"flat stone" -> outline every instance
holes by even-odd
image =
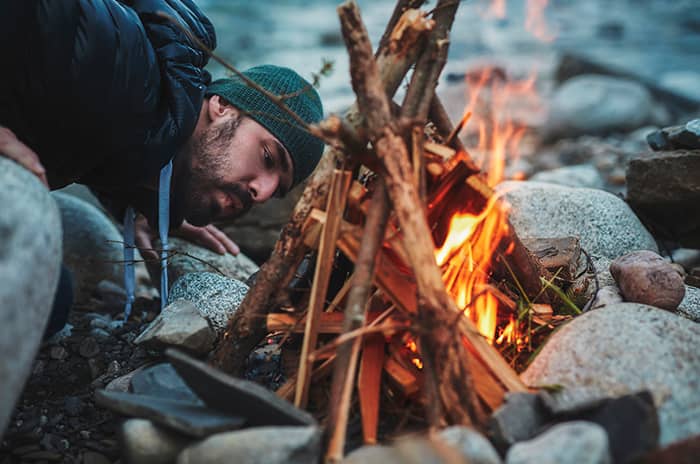
[[[687,248],[700,248],[700,174],[700,150],[677,150],[679,151],[662,152],[630,160],[626,170],[627,190],[627,200],[632,207],[647,219],[652,227],[655,223],[660,226],[654,232],[656,236],[669,239]]]
[[[608,464],[612,463],[608,447],[608,440],[605,430],[597,424],[581,421],[563,423],[555,426],[539,436],[531,440],[518,443],[511,447],[506,457],[506,464]]]
[[[167,349],[166,356],[177,372],[189,386],[204,402],[208,406],[217,410],[245,417],[249,426],[284,425],[316,425],[316,420],[308,413],[296,407],[273,392],[253,382],[233,377],[185,354],[176,350]]]
[[[60,273],[62,235],[59,211],[49,192],[34,175],[6,157],[0,156],[0,259],[0,325],[4,334],[0,339],[0,351],[4,354],[0,359],[0,434],[2,435],[19,396],[31,371],[51,309]]]
[[[685,287],[685,295],[677,309],[680,314],[696,322],[700,322],[700,288],[687,285]]]
[[[605,182],[599,171],[593,166],[588,164],[568,166],[545,171],[541,171],[530,177],[529,181],[543,182],[561,185],[571,187],[586,188],[601,189],[605,186]]]
[[[548,270],[564,279],[571,279],[575,277],[580,255],[580,244],[577,237],[556,237],[554,238],[528,238],[522,240],[523,244],[538,258],[543,266]]]
[[[611,263],[610,271],[616,281],[621,293],[626,301],[645,304],[672,311],[676,309],[684,297],[685,289],[683,280],[675,268],[657,254],[647,250],[642,250],[626,254],[616,259]]]
[[[242,282],[221,275],[208,272],[187,273],[178,279],[172,287],[168,296],[168,304],[172,304],[175,300],[180,299],[192,302],[200,313],[217,333],[222,333],[225,329],[229,319],[235,312],[247,294],[249,287]]]
[[[133,393],[142,395],[151,396],[167,399],[186,401],[201,405],[205,405],[188,386],[169,363],[162,363],[157,365],[147,368],[135,373],[130,382]]]
[[[246,422],[243,417],[228,414],[189,402],[177,400],[163,399],[157,397],[99,390],[94,393],[97,404],[123,415],[128,416],[146,418],[171,430],[193,437],[200,438],[224,431],[239,429]]]
[[[174,462],[181,450],[193,443],[192,438],[159,427],[149,420],[143,419],[129,419],[122,424],[120,431],[120,437],[122,456],[127,463],[134,464],[168,464]]]
[[[321,454],[321,432],[319,428],[314,426],[286,426],[284,427],[255,427],[240,431],[217,434],[206,439],[183,450],[177,458],[177,464],[198,464],[202,463],[215,464],[243,463],[250,464],[306,464],[319,462]]]
[[[177,237],[169,237],[168,243],[172,256],[168,262],[168,274],[169,286],[173,285],[179,278],[187,274],[203,272],[216,273],[230,279],[244,281],[260,268],[242,252],[235,256],[229,253],[221,255],[209,249]],[[147,266],[153,282],[160,282],[160,266],[158,262],[148,262]],[[154,246],[160,248],[160,243],[157,239]]]
[[[517,442],[527,440],[535,436],[542,427],[547,423],[549,416],[542,405],[538,395],[530,393],[510,393],[506,395],[504,403],[494,412],[489,423],[489,432],[495,443],[500,449],[504,450]]]
[[[526,385],[535,386],[551,385],[560,387],[560,391],[552,392],[551,396],[561,410],[569,409],[574,405],[648,390],[652,395],[658,411],[661,432],[659,441],[662,446],[700,433],[700,398],[697,394],[700,354],[696,348],[700,335],[700,325],[658,308],[632,303],[619,303],[583,314],[562,327],[553,334],[528,368],[521,376]]]
[[[452,426],[442,430],[438,433],[438,437],[451,446],[458,450],[467,463],[474,464],[501,464],[502,461],[490,441],[478,432],[468,427],[462,426]]]
[[[568,237],[573,236],[579,239],[581,248],[589,253],[594,259],[602,257],[613,259],[635,250],[650,250],[658,253],[658,248],[654,239],[627,204],[622,200],[614,195],[601,190],[581,188],[573,188],[550,184],[529,181],[521,182],[510,181],[501,183],[496,189],[500,192],[505,192],[505,198],[511,206],[510,213],[510,220],[520,238]]]
[[[160,313],[133,342],[150,349],[162,349],[168,346],[173,346],[184,349],[196,354],[204,354],[209,352],[213,347],[216,337],[216,333],[210,326],[206,318],[202,316],[197,308],[189,300],[177,299],[165,307]]]

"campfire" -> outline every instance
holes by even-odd
[[[357,104],[343,119],[332,116],[314,130],[331,144],[282,234],[271,259],[266,262],[215,353],[215,365],[231,373],[242,370],[246,355],[266,332],[303,333],[297,372],[276,392],[302,408],[308,408],[311,386],[332,375],[326,411],[317,411],[329,430],[327,459],[341,459],[353,394],[356,388],[365,443],[377,442],[381,391],[422,407],[429,427],[466,423],[482,429],[488,414],[501,405],[505,393],[528,391],[516,372],[535,348],[535,332],[547,333],[555,327],[552,303],[559,303],[553,276],[519,239],[509,223],[507,206],[491,188],[503,178],[506,152],[514,152],[525,132],[512,121],[502,121],[499,111],[511,91],[530,92],[533,80],[510,84],[492,70],[468,77],[476,79],[463,118],[454,128],[433,90],[447,54],[447,36],[459,2],[440,1],[431,19],[412,2],[400,1],[375,56],[355,4],[347,3],[338,8],[349,56]],[[293,302],[288,286],[304,255],[315,252],[316,267],[308,297]],[[355,264],[353,271],[336,294],[328,295],[329,280],[338,251]],[[392,110],[389,98],[414,62],[416,67],[401,110]],[[473,125],[480,136],[474,149],[477,161],[462,144],[458,132]],[[478,95],[488,86],[488,98]]]

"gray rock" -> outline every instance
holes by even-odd
[[[4,353],[0,360],[0,437],[3,432],[17,399],[32,368],[32,361],[36,355],[51,308],[60,272],[61,254],[61,226],[58,208],[46,189],[34,175],[7,158],[0,156],[0,258],[0,325],[4,333],[0,340],[0,352]]]
[[[591,305],[590,309],[598,309],[610,305],[623,302],[623,298],[618,287],[615,285],[610,285],[600,288],[600,289],[595,297],[595,301]]]
[[[579,238],[581,247],[595,258],[602,257],[613,259],[635,250],[649,250],[658,252],[656,242],[625,202],[612,194],[600,190],[581,188],[572,188],[550,184],[534,182],[509,182],[500,183],[497,191],[506,192],[505,198],[511,204],[510,219],[518,235],[522,238],[575,236]]]
[[[245,283],[220,275],[208,272],[198,272],[196,273],[186,274],[176,281],[169,293],[168,298],[169,305],[177,299],[182,299],[192,302],[196,307],[202,316],[206,318],[214,329],[219,333],[223,332],[230,317],[237,309],[243,300],[249,288]]]
[[[133,342],[151,349],[161,349],[171,345],[198,354],[208,353],[212,348],[217,335],[191,301],[180,299],[174,301],[164,308],[161,312]]]
[[[216,434],[199,443],[184,449],[177,458],[177,464],[197,464],[201,463],[218,464],[240,463],[255,464],[305,464],[318,462],[321,454],[321,432],[317,427],[311,426],[298,427],[289,426],[285,427],[262,427],[252,428],[240,431]]]
[[[168,278],[170,287],[181,277],[187,274],[204,272],[217,273],[232,279],[244,281],[260,268],[253,261],[242,253],[235,256],[228,253],[221,255],[206,248],[177,237],[169,237],[169,248],[173,254],[168,263]],[[160,262],[147,261],[147,266],[153,282],[160,282]],[[160,242],[156,239],[154,248],[160,248]]]
[[[63,231],[63,257],[64,263],[73,274],[75,305],[86,305],[90,303],[91,294],[96,290],[100,281],[107,280],[117,283],[123,281],[123,237],[112,221],[98,208],[74,196],[58,192],[51,193],[60,208]]]
[[[683,280],[676,270],[659,255],[647,250],[633,252],[617,258],[611,263],[610,271],[617,283],[620,290],[626,301],[645,304],[672,311],[676,309],[684,297],[685,289]]]
[[[239,429],[245,422],[244,418],[227,414],[186,401],[167,399],[151,396],[132,394],[114,391],[98,390],[95,394],[96,403],[101,406],[123,415],[148,419],[171,430],[196,438],[201,438],[224,431]]]
[[[597,424],[581,421],[563,423],[555,426],[536,438],[528,441],[518,443],[509,450],[506,459],[506,464],[608,464],[612,463],[609,451],[608,440],[605,430]]]
[[[687,248],[700,248],[700,175],[700,150],[679,150],[678,151],[662,152],[632,160],[628,163],[626,172],[627,190],[627,199],[632,207],[648,218],[651,223],[664,225],[654,232],[660,237],[670,239]]]
[[[394,464],[404,464],[400,454],[392,447],[380,445],[372,445],[370,446],[364,446],[353,451],[344,458],[341,462],[341,464],[364,464],[371,463]]]
[[[444,442],[458,450],[467,462],[474,464],[500,464],[502,461],[491,443],[482,435],[476,431],[468,427],[460,426],[452,426],[441,431],[437,434]]]
[[[403,438],[396,441],[394,448],[397,452],[400,458],[400,462],[407,464],[444,464],[457,463],[464,460],[459,450],[448,444],[438,437],[420,437],[416,438]]]
[[[685,295],[677,309],[680,314],[696,322],[700,322],[700,289],[696,287],[685,285]]]
[[[698,85],[700,81],[700,73],[689,70],[675,70],[663,73],[660,78],[660,85],[674,92],[683,94],[685,96],[694,100],[700,104],[700,89]]]
[[[696,349],[700,334],[700,326],[690,321],[654,307],[632,303],[621,303],[604,307],[578,317],[554,333],[535,359],[521,377],[528,386],[559,385],[563,390],[551,394],[552,399],[561,404],[561,409],[572,409],[571,405],[647,390],[652,393],[659,415],[661,431],[660,442],[662,446],[700,433],[700,400],[697,394],[698,373],[700,369],[700,355]]]
[[[505,401],[492,415],[489,425],[489,431],[495,443],[502,449],[506,449],[517,442],[527,440],[535,436],[548,420],[548,416],[536,394],[528,393],[511,393],[506,396]]]
[[[202,405],[204,404],[188,386],[169,363],[162,363],[157,365],[145,368],[137,371],[130,380],[131,389],[134,393],[162,398],[187,401]]]
[[[185,436],[167,430],[157,426],[149,420],[143,419],[129,419],[122,424],[120,437],[123,461],[133,464],[168,464],[174,462],[181,450],[191,444],[193,440]]]
[[[653,100],[647,89],[636,81],[599,75],[581,75],[568,80],[557,89],[552,99],[545,133],[550,137],[573,137],[582,135],[605,134],[622,131],[631,131],[653,121],[655,117]]]
[[[529,180],[531,181],[551,183],[571,187],[602,189],[605,183],[604,179],[596,168],[589,164],[583,164],[581,165],[567,166],[560,168],[546,171],[542,171],[532,176]]]

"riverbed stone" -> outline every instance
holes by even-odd
[[[161,312],[133,342],[151,349],[161,349],[171,345],[196,354],[202,354],[207,353],[211,350],[216,339],[216,333],[210,326],[208,321],[190,301],[177,299],[165,307]]]
[[[438,437],[458,451],[466,461],[472,464],[501,464],[502,461],[490,441],[478,432],[471,428],[463,426],[452,426],[442,430],[438,433]]]
[[[552,99],[545,132],[548,137],[553,138],[575,137],[582,135],[601,135],[617,132],[628,132],[655,121],[653,99],[648,90],[638,82],[626,79],[607,76],[589,74],[577,76],[565,82],[556,90]]]
[[[285,427],[257,427],[239,431],[216,434],[183,450],[177,458],[177,464],[197,464],[201,463],[218,464],[240,463],[255,464],[305,464],[319,462],[321,450],[321,432],[319,428],[314,426],[287,426]]]
[[[654,307],[635,303],[620,303],[606,306],[579,316],[553,334],[529,367],[521,376],[526,384],[532,386],[557,386],[558,391],[552,392],[549,397],[563,409],[573,409],[574,405],[646,390],[651,393],[658,411],[661,431],[660,442],[662,446],[700,433],[700,398],[697,394],[698,376],[700,369],[700,354],[696,348],[700,337],[700,325],[671,313]]]
[[[193,439],[157,426],[148,419],[129,419],[123,423],[120,432],[122,455],[125,461],[131,464],[168,464],[174,462],[181,450],[193,442]]]
[[[192,302],[200,313],[210,324],[213,329],[219,334],[223,332],[229,319],[239,307],[250,288],[243,282],[210,272],[196,272],[184,275],[175,282],[168,296],[168,305],[180,298]]]
[[[525,181],[509,181],[499,184],[497,190],[505,194],[505,198],[510,205],[510,220],[519,237],[524,238],[563,237],[574,236],[579,238],[581,247],[594,258],[601,257],[613,259],[635,250],[649,250],[658,252],[658,248],[654,239],[627,204],[617,196],[601,190],[584,188],[574,188],[545,183]]]
[[[0,436],[2,436],[16,401],[32,368],[32,362],[37,352],[51,309],[60,273],[62,232],[58,207],[48,191],[34,175],[7,158],[0,156],[0,263],[0,325],[4,333],[0,340],[0,398]]]
[[[169,249],[172,255],[168,262],[168,276],[169,286],[173,285],[179,278],[187,274],[204,272],[215,273],[236,280],[244,281],[260,268],[252,260],[242,253],[235,255],[228,253],[222,255],[203,247],[178,237],[169,237]],[[153,282],[160,282],[160,263],[155,261],[148,261],[147,266]],[[161,243],[156,239],[154,247],[159,248]]]
[[[558,424],[541,435],[531,440],[515,444],[508,452],[506,459],[506,464],[611,464],[608,440],[605,430],[600,426],[591,422],[579,421]]]
[[[700,322],[700,288],[687,285],[685,287],[685,295],[677,309],[680,314],[696,322]]]
[[[590,164],[580,164],[582,165],[567,166],[555,169],[545,171],[541,171],[531,177],[529,180],[533,181],[550,183],[572,187],[602,189],[606,183],[600,173],[595,167]]]
[[[72,273],[74,285],[74,296],[76,305],[88,305],[92,294],[97,290],[99,282],[105,280],[120,284],[123,280],[123,236],[107,215],[95,206],[75,196],[59,192],[52,192],[53,196],[60,209],[63,232],[63,256],[64,264]]]
[[[630,253],[615,259],[610,266],[610,271],[616,281],[621,293],[626,301],[645,304],[672,311],[676,309],[683,299],[685,292],[685,286],[682,278],[676,270],[658,254],[647,250],[642,250]]]

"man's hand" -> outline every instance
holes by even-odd
[[[240,252],[239,247],[219,229],[211,224],[204,227],[197,227],[190,224],[185,221],[178,229],[171,231],[171,235],[180,237],[209,249],[220,254],[230,253],[235,256]],[[138,215],[135,222],[135,242],[140,251],[143,258],[147,260],[159,260],[159,255],[158,251],[153,249],[153,240],[157,235],[150,227],[146,219],[143,215]]]
[[[48,181],[46,176],[46,172],[36,153],[29,148],[25,144],[18,140],[14,133],[6,127],[0,126],[0,156],[4,156],[16,162],[27,169],[38,177],[44,185],[48,188]]]

